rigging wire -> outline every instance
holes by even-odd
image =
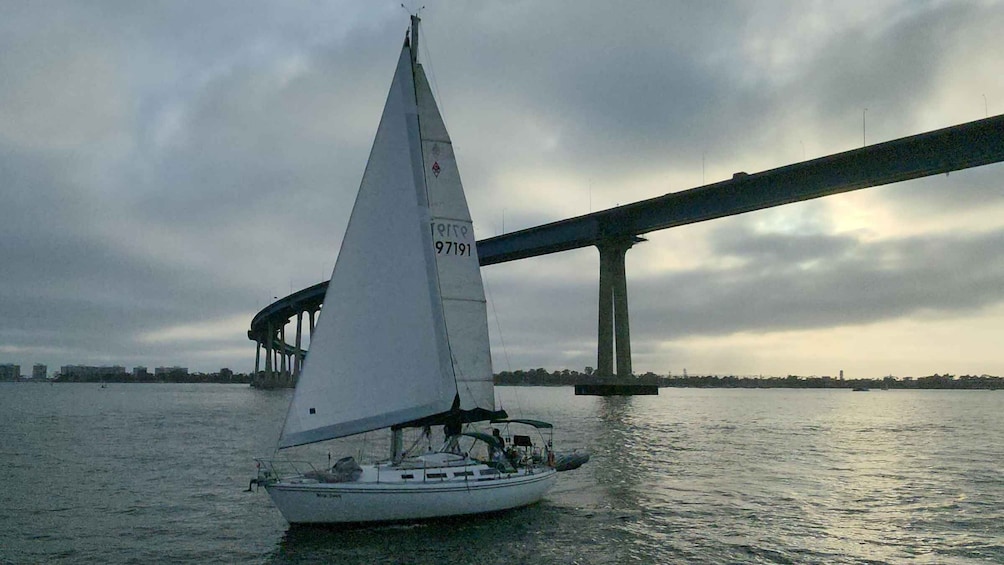
[[[511,363],[505,343],[499,319],[495,305],[495,302],[491,292],[490,285],[486,273],[481,272],[485,289],[488,295],[488,302],[491,303],[493,316],[495,320],[506,363],[506,367],[508,371],[512,371]]]
[[[428,47],[428,35],[426,34],[420,44],[419,49],[423,57],[424,62],[420,64],[424,67],[428,67],[427,77],[429,80],[430,89],[433,91],[433,95],[437,102],[440,116],[447,131],[451,131],[447,122],[444,102],[441,96],[433,66],[431,52]]]
[[[512,369],[499,318],[490,286],[486,273],[482,269],[481,273],[489,304],[491,304],[493,316],[495,320],[500,342],[505,360],[507,370],[511,373]],[[522,409],[519,392],[515,389],[513,394],[517,409],[517,413],[522,414]]]

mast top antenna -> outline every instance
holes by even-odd
[[[422,6],[413,13],[406,8],[404,4],[400,4],[402,8],[409,12],[411,21],[410,34],[406,34],[406,40],[409,40],[411,49],[411,55],[412,65],[417,64],[419,43],[419,24],[421,20],[419,15],[421,11],[426,6]]]
[[[399,5],[404,9],[405,9],[408,14],[414,18],[419,17],[421,12],[425,7],[424,5],[414,10],[410,9],[403,3]]]

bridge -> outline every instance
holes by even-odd
[[[890,141],[756,173],[736,172],[731,179],[477,241],[480,264],[484,266],[585,247],[596,246],[600,255],[597,374],[609,384],[631,385],[632,375],[625,254],[634,244],[645,240],[640,236],[650,232],[881,185],[905,181],[1004,161],[1004,114]],[[290,386],[294,383],[306,352],[302,347],[304,314],[309,318],[309,331],[313,331],[315,317],[322,305],[328,282],[322,282],[285,297],[265,307],[253,318],[248,336],[257,343],[255,373],[257,386]],[[295,315],[296,319],[294,343],[287,343],[284,329]],[[261,365],[264,350],[264,372]]]

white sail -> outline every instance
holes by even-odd
[[[415,76],[425,175],[432,218],[430,225],[435,249],[446,323],[461,409],[467,410],[479,407],[493,411],[495,404],[485,298],[473,227],[451,141],[422,67],[416,64]]]
[[[401,54],[374,143],[324,301],[323,310],[311,338],[310,348],[278,443],[280,448],[330,439],[386,427],[449,410],[457,392],[441,299],[425,182],[411,51],[407,41]]]

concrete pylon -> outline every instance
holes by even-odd
[[[302,354],[301,343],[302,331],[303,313],[302,311],[297,314],[295,342],[295,355],[293,363],[293,382],[295,383],[301,370]]]
[[[616,376],[626,378],[632,375],[629,317],[625,265],[625,252],[642,239],[634,237],[633,238],[604,241],[596,246],[600,253],[597,373],[601,376]],[[616,354],[616,368],[614,363]]]
[[[280,351],[280,368],[279,379],[285,386],[287,379],[288,381],[289,369],[287,363],[288,355],[286,349],[285,328],[289,321],[287,318],[279,329],[279,343],[283,345]]]
[[[273,378],[274,358],[274,338],[273,340],[274,332],[271,320],[267,323],[266,339],[266,353],[265,372],[266,386],[271,386]]]

